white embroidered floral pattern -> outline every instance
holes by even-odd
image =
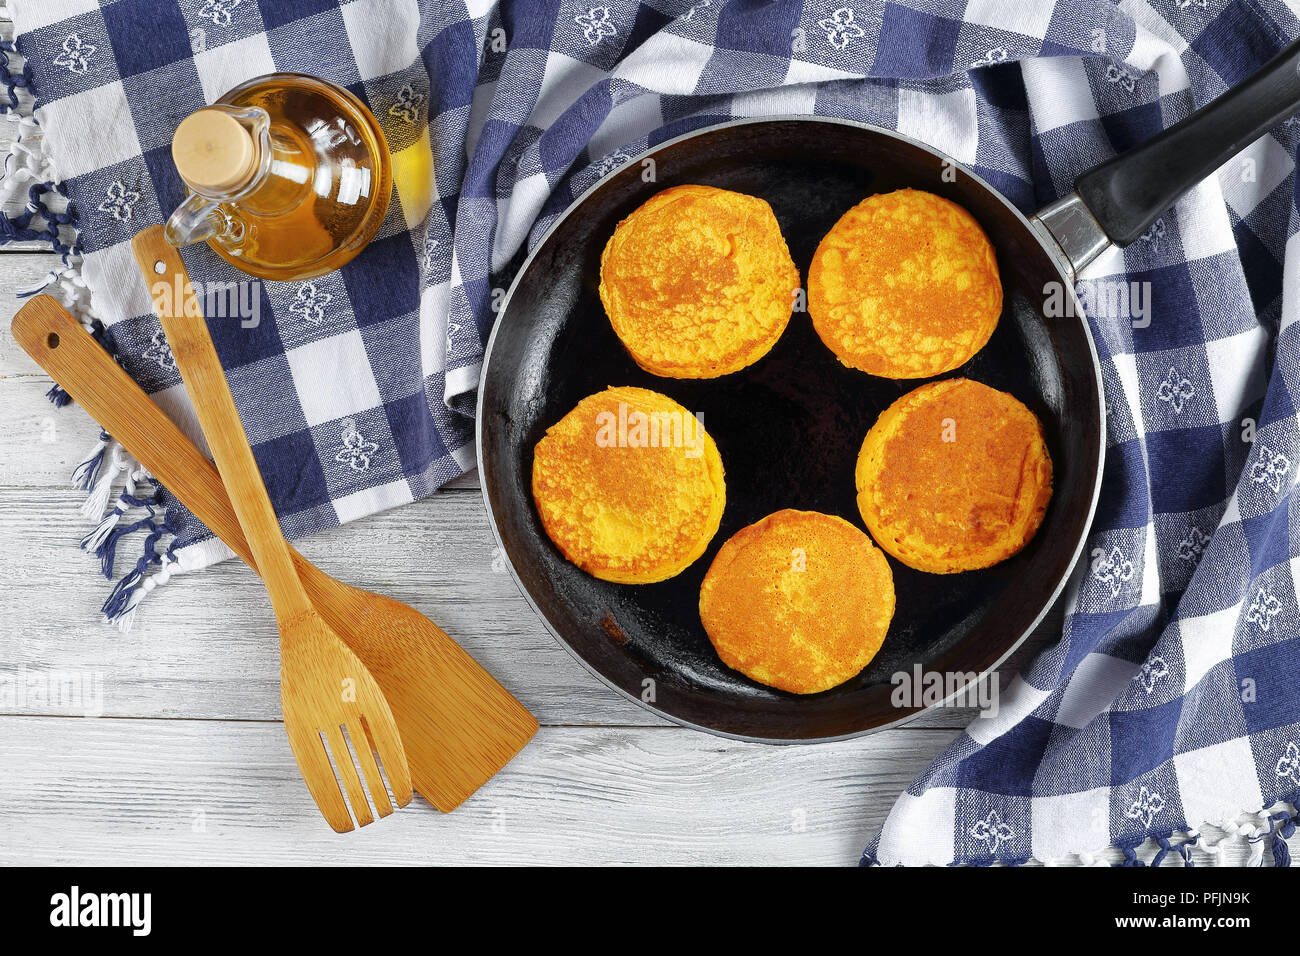
[[[865,36],[865,32],[862,27],[855,22],[855,11],[848,7],[841,7],[834,11],[830,17],[819,21],[818,25],[825,33],[830,44],[837,49],[846,49],[851,40]]]
[[[1266,632],[1270,631],[1272,619],[1280,613],[1282,603],[1267,587],[1260,587],[1247,611],[1246,621],[1258,625],[1262,631]]]
[[[423,246],[422,257],[422,264],[425,271],[430,271],[432,268],[432,263],[434,252],[440,245],[439,241],[430,237],[426,236]]]
[[[1126,812],[1127,817],[1141,821],[1144,827],[1150,827],[1154,818],[1165,809],[1165,801],[1159,793],[1149,791],[1147,787],[1143,786],[1137,799]]]
[[[315,325],[319,325],[325,318],[324,309],[332,299],[332,294],[319,289],[311,282],[305,282],[297,289],[294,301],[289,306],[288,310],[292,313],[300,315],[303,319]]]
[[[611,20],[609,8],[604,6],[589,8],[586,14],[580,14],[575,17],[575,23],[583,29],[583,35],[589,45],[595,46],[605,37],[613,37],[617,35],[617,29]]]
[[[1135,78],[1126,70],[1112,64],[1107,66],[1105,75],[1108,82],[1122,86],[1126,91],[1130,93],[1134,92],[1136,83]]]
[[[1258,459],[1251,468],[1251,477],[1254,482],[1267,484],[1276,494],[1281,492],[1283,482],[1291,467],[1291,463],[1288,457],[1279,452],[1274,452],[1267,446],[1260,443]]]
[[[89,60],[97,50],[96,46],[82,41],[78,34],[72,33],[67,36],[62,44],[62,52],[55,57],[53,62],[58,65],[66,67],[70,72],[80,75],[86,73],[89,65]]]
[[[603,158],[596,168],[598,178],[603,178],[622,166],[631,158],[621,149],[616,149],[614,152]]]
[[[1191,526],[1187,536],[1177,545],[1177,553],[1180,558],[1192,564],[1197,564],[1210,540],[1209,536],[1205,535],[1197,526]]]
[[[132,212],[135,204],[140,200],[141,196],[139,192],[130,189],[119,179],[108,186],[104,201],[98,206],[98,210],[109,213],[116,220],[123,222],[133,219]]]
[[[358,473],[369,469],[371,462],[371,458],[378,450],[378,446],[375,442],[369,441],[358,430],[353,420],[346,421],[341,435],[343,446],[336,455],[336,460],[349,466],[354,471]]]
[[[152,360],[164,371],[176,371],[176,363],[168,342],[165,337],[164,332],[160,329],[153,334],[149,345],[142,354],[142,357]]]
[[[1165,238],[1167,231],[1163,218],[1159,218],[1149,227],[1145,230],[1139,238],[1143,241],[1151,245],[1153,252],[1158,251],[1160,246],[1161,241]]]
[[[1145,690],[1148,695],[1152,694],[1158,681],[1169,674],[1169,669],[1166,661],[1161,656],[1157,656],[1145,661],[1139,671],[1138,676],[1142,682]]]
[[[1133,577],[1134,569],[1132,564],[1118,547],[1113,547],[1109,555],[1099,549],[1094,552],[1093,576],[1108,587],[1112,597],[1118,597],[1124,583]]]
[[[998,64],[1007,61],[1008,54],[1005,48],[998,47],[988,50],[984,56],[972,62],[971,67],[978,67]]]
[[[1002,842],[1010,842],[1015,836],[1015,831],[1001,819],[1000,814],[994,809],[983,819],[976,822],[969,832],[975,838],[986,843],[989,847],[990,853],[996,854]]]
[[[194,53],[204,52],[207,48],[206,41],[206,31],[201,27],[197,27],[189,31],[191,50]]]
[[[1295,742],[1289,742],[1282,758],[1280,758],[1276,766],[1276,775],[1280,778],[1289,778],[1294,784],[1300,784],[1300,749]]]
[[[423,94],[417,93],[411,85],[407,84],[398,91],[395,102],[388,110],[389,114],[400,119],[408,125],[415,126],[419,121],[425,98]]]
[[[214,24],[220,26],[229,26],[232,21],[231,15],[234,9],[241,5],[242,0],[205,0],[199,11],[199,15],[209,20]]]
[[[1186,9],[1194,6],[1206,9],[1208,5],[1208,0],[1174,0],[1175,6],[1179,9]]]
[[[1157,389],[1156,397],[1160,400],[1169,404],[1176,414],[1181,414],[1186,404],[1187,400],[1195,396],[1196,391],[1190,380],[1182,376],[1174,367],[1170,367],[1168,374]]]
[[[711,6],[711,0],[701,0],[690,7],[690,9],[680,18],[684,22],[690,21],[697,10]]]

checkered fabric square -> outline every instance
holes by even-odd
[[[119,0],[109,3],[44,0],[14,4],[18,51],[26,59],[22,86],[33,92],[44,148],[75,216],[76,242],[70,262],[87,287],[97,334],[134,378],[183,421],[189,421],[187,398],[130,253],[129,241],[142,227],[165,220],[186,193],[169,158],[169,140],[179,120],[250,77],[277,71],[311,73],[340,84],[367,103],[383,127],[392,155],[396,183],[388,216],[375,241],[345,268],[310,282],[253,284],[257,323],[209,316],[211,330],[277,511],[290,534],[303,535],[423,497],[473,464],[471,401],[491,311],[474,322],[447,321],[453,274],[468,274],[490,288],[486,267],[456,267],[452,236],[465,160],[463,147],[486,19],[462,15],[442,24],[415,0],[361,0],[307,3],[288,0]],[[137,566],[128,565],[105,611],[116,617],[133,608],[146,574],[197,568],[227,554],[202,526],[160,489],[144,495],[128,491],[157,515],[135,531],[151,531]],[[204,289],[245,278],[203,245],[182,252],[191,275]],[[114,526],[89,535],[111,574],[121,530],[134,526],[128,500]],[[130,464],[115,469],[111,442],[97,449],[87,485],[131,479]]]
[[[308,283],[264,284],[258,329],[213,323],[217,344],[278,512],[295,537],[423,496],[471,463],[469,414],[483,347],[504,287],[524,254],[579,194],[645,149],[691,129],[747,115],[815,113],[892,127],[930,143],[978,172],[1027,213],[1071,190],[1078,173],[1170,125],[1246,76],[1300,33],[1295,14],[1280,0],[1062,0],[834,0],[830,2],[491,0],[14,0],[19,44],[1,47],[12,111],[32,92],[53,183],[34,183],[27,208],[6,217],[8,235],[65,240],[67,225],[78,228],[71,286],[88,288],[102,340],[165,408],[186,421],[187,401],[126,245],[134,231],[163,219],[183,198],[166,151],[176,121],[244,79],[278,69],[313,73],[341,83],[372,106],[395,152],[396,196],[380,237],[347,268]],[[1300,340],[1295,159],[1300,124],[1285,123],[1190,193],[1129,249],[1102,257],[1078,283],[1103,363],[1110,438],[1102,498],[1088,552],[1072,581],[1063,633],[1003,694],[997,715],[976,720],[903,794],[863,859],[883,863],[1016,863],[1121,847],[1128,862],[1152,839],[1158,856],[1192,859],[1199,826],[1259,811],[1277,863],[1285,862],[1300,785],[1300,608],[1300,509],[1293,494],[1300,455]],[[119,588],[221,557],[200,525],[119,459],[106,435],[97,456],[129,482],[115,512],[89,538],[110,571],[118,534],[147,532],[145,556]],[[184,252],[195,278],[220,281],[234,276],[205,246]],[[1117,309],[1107,292],[1118,287],[1148,291]],[[105,484],[94,463],[80,474],[94,495]],[[161,506],[165,522],[131,518]]]

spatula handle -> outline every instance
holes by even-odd
[[[116,439],[244,561],[255,565],[232,505],[215,467],[60,303],[45,294],[30,300],[15,315],[10,329],[20,347],[66,391],[88,414]]]
[[[161,225],[142,230],[132,241],[133,255],[150,291],[152,301],[219,472],[260,573],[270,595],[278,619],[289,620],[313,613],[311,604],[294,568],[289,547],[284,537],[241,422],[223,370],[186,269],[176,248],[166,242]],[[181,290],[180,303],[175,302],[174,290]]]

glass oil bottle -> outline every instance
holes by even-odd
[[[226,93],[217,103],[189,115],[178,127],[172,141],[173,161],[191,193],[170,218],[165,229],[168,241],[178,246],[204,241],[235,267],[262,279],[289,281],[316,277],[348,263],[373,237],[385,218],[392,188],[391,163],[384,135],[370,111],[351,93],[329,82],[302,74],[276,73],[249,80]]]

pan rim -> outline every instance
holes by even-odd
[[[1100,359],[1088,321],[1072,281],[1062,266],[1059,249],[1053,251],[1031,220],[994,187],[967,166],[935,148],[906,134],[864,122],[807,114],[748,117],[712,124],[675,136],[637,154],[586,189],[552,223],[524,259],[511,282],[489,336],[480,365],[475,410],[475,459],[480,475],[480,489],[493,537],[518,591],[549,633],[580,665],[608,687],[640,707],[676,725],[736,741],[774,745],[807,745],[856,739],[901,726],[923,714],[940,709],[973,686],[977,686],[1006,662],[1039,626],[1075,574],[1096,516],[1107,451],[1105,394]],[[1097,463],[1084,526],[1066,568],[1030,623],[973,682],[967,682],[941,700],[922,707],[909,708],[896,720],[841,735],[809,737],[764,737],[729,732],[681,718],[647,702],[612,681],[585,658],[551,623],[522,581],[498,528],[484,468],[483,441],[484,384],[498,333],[508,319],[510,305],[516,291],[541,249],[565,221],[583,207],[589,198],[610,181],[611,175],[671,146],[727,128],[778,122],[801,122],[847,126],[898,140],[927,152],[958,169],[1009,210],[1047,256],[1068,294],[1087,342],[1097,393],[1096,415],[1098,420]]]

